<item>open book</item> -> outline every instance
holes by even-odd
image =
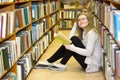
[[[73,42],[63,34],[60,32],[59,31],[57,35],[56,33],[55,39],[57,39],[63,43],[64,44],[69,44]]]

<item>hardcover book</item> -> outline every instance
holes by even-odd
[[[63,34],[59,32],[60,33],[56,34],[55,39],[59,40],[60,41],[64,44],[69,44],[73,42]]]

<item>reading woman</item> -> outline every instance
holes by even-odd
[[[93,25],[92,18],[93,17],[89,14],[85,13],[81,13],[77,16],[77,20],[72,29],[70,33],[70,38],[72,42],[72,44],[66,45],[62,45],[51,57],[47,59],[47,62],[40,62],[39,67],[44,68],[48,68],[52,70],[66,70],[67,66],[67,63],[72,56],[75,58],[75,59],[85,71],[86,72],[88,73],[100,71],[100,69],[102,62],[102,49],[101,44],[100,37],[97,31]],[[58,63],[53,63],[58,60],[60,59],[62,60]]]

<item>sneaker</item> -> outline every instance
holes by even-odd
[[[36,69],[48,68],[53,65],[51,64],[53,63],[45,62],[38,62],[38,64],[33,67]]]
[[[55,70],[62,71],[66,70],[66,68],[67,66],[60,63],[58,64],[54,64],[50,67],[48,68],[51,70]]]

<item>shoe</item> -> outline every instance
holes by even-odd
[[[35,69],[39,69],[48,68],[52,66],[52,63],[46,62],[38,62],[38,64],[34,66]]]
[[[57,63],[54,64],[50,67],[48,68],[51,70],[63,71],[67,69],[66,68],[67,66],[63,64],[59,63],[55,64]]]

